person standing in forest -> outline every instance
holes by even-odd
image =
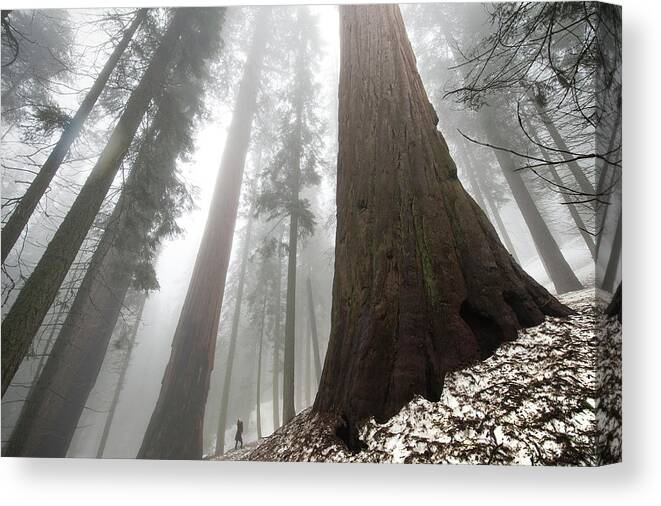
[[[242,421],[239,417],[237,420],[235,438],[235,451],[240,443],[241,450],[243,447],[243,441],[242,437],[243,429],[243,423]]]

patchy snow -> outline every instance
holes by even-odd
[[[244,444],[242,448],[236,449],[231,449],[220,456],[206,456],[202,458],[206,460],[233,461],[238,461],[247,460],[246,457],[254,450],[257,445],[263,441],[263,440],[255,441],[248,443]]]
[[[352,454],[334,433],[335,419],[306,410],[271,436],[259,442],[256,447],[233,460],[423,463],[550,465],[595,465],[620,461],[621,454],[621,326],[616,320],[607,320],[603,315],[604,303],[597,300],[593,288],[562,296],[561,300],[578,312],[566,320],[550,318],[540,326],[522,331],[516,341],[502,345],[492,357],[470,368],[447,375],[441,401],[431,402],[418,396],[385,424],[367,421],[359,431],[367,449]]]

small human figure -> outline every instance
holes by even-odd
[[[235,445],[235,450],[236,450],[240,442],[240,447],[243,448],[243,442],[242,438],[243,428],[243,423],[241,419],[239,418],[236,423]]]

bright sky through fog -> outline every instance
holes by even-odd
[[[144,310],[143,323],[138,333],[126,381],[126,386],[116,413],[115,423],[120,427],[132,427],[120,437],[109,443],[110,456],[128,456],[137,448],[156,401],[162,377],[170,352],[170,345],[192,272],[205,225],[229,125],[231,121],[233,104],[217,101],[210,104],[213,113],[208,120],[201,124],[196,136],[196,147],[190,161],[181,165],[182,174],[188,182],[198,188],[196,208],[180,218],[179,224],[184,231],[179,237],[164,242],[156,267],[160,289],[150,295]],[[320,66],[321,82],[324,89],[318,98],[326,105],[335,104],[330,99],[336,92],[337,66],[339,62],[339,24],[336,6],[313,6],[310,11],[318,16],[323,56]],[[81,421],[81,426],[89,426],[91,433],[79,430],[71,449],[77,455],[94,452],[96,441],[93,432],[96,414],[90,412],[84,414],[90,419]],[[326,183],[312,190],[321,194],[322,201],[334,203],[334,195]],[[102,387],[103,381],[98,381],[96,393],[100,403],[107,394]],[[240,215],[235,230],[240,233],[245,221]],[[232,255],[236,253],[239,240],[234,240]],[[251,34],[244,33],[245,43],[249,43]],[[336,113],[329,111],[326,116],[330,119]],[[245,169],[250,170],[249,159]],[[210,95],[209,100],[217,100]]]

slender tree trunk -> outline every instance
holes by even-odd
[[[306,281],[308,301],[309,317],[310,330],[313,348],[313,353],[315,369],[315,382],[318,384],[321,374],[321,362],[318,337],[316,317],[315,313],[313,296],[312,285],[310,277],[308,276]]]
[[[248,222],[244,240],[236,297],[231,330],[230,341],[227,360],[225,364],[225,373],[222,390],[221,401],[217,430],[216,451],[216,455],[222,455],[224,452],[224,443],[229,403],[229,399],[233,367],[236,350],[236,346],[241,317],[241,313],[250,246],[253,222],[252,211],[251,213]]]
[[[503,224],[499,209],[490,193],[485,190],[484,194],[486,198],[497,225],[500,235],[504,242],[508,250],[513,256],[516,262],[521,263],[506,228]],[[480,185],[484,188],[486,185],[485,180],[477,169],[477,165],[468,148],[466,147],[462,150],[467,160],[467,165],[476,179],[476,184]],[[452,54],[455,61],[457,60],[456,55],[453,48],[458,46],[457,42],[453,35],[447,20],[443,17],[439,17],[439,22],[446,38],[450,42],[447,46]],[[464,82],[466,78],[465,73],[465,69],[461,69]],[[481,206],[485,213],[487,208]]]
[[[472,166],[472,160],[469,161],[468,154],[468,150],[461,146],[458,152],[459,156],[464,165],[466,175],[472,191],[472,195],[476,202],[487,215],[487,209],[482,190],[478,182]]]
[[[147,176],[148,158],[153,151],[157,132],[167,118],[158,112],[140,148],[135,164],[92,257],[87,270],[41,375],[26,402],[7,447],[10,455],[64,457],[75,432],[78,421],[97,378],[134,272],[135,262],[148,230],[138,233],[130,230],[137,226],[132,218],[134,214],[145,215],[145,223],[151,224],[156,211],[152,208],[144,210],[137,190],[140,181]],[[168,179],[159,177],[149,186],[156,196],[164,191],[163,184]]]
[[[475,161],[467,149],[461,150],[464,154],[466,160],[467,172],[469,176],[469,181],[479,196],[478,203],[488,216],[487,207],[483,207],[486,203],[493,216],[497,226],[500,236],[504,242],[507,249],[513,256],[516,262],[520,263],[519,259],[506,227],[504,225],[500,215],[500,211],[496,205],[493,198],[488,191],[484,190],[484,178],[477,174],[475,169],[476,165]]]
[[[602,289],[612,292],[614,290],[617,276],[618,268],[620,261],[622,246],[622,213],[620,211],[610,253],[604,274],[603,280],[601,284]]]
[[[52,349],[58,329],[65,319],[67,314],[65,307],[58,312],[56,317],[49,332],[45,346],[40,358],[26,399],[30,398]],[[63,306],[65,301],[70,299],[80,278],[84,276],[79,276],[84,269],[84,267],[80,266],[73,269],[72,276],[71,286],[66,290],[64,295],[61,299]]]
[[[303,348],[303,362],[304,372],[302,380],[303,388],[303,400],[300,407],[305,407],[309,406],[311,397],[312,365],[312,357],[311,334],[308,339],[304,339]],[[301,334],[305,335],[305,331]]]
[[[237,213],[246,156],[248,150],[270,17],[270,8],[260,7],[255,28],[255,33],[238,93],[207,222],[184,304],[173,340],[171,356],[164,375],[158,400],[137,457],[159,459],[201,459],[203,449],[203,433],[202,428],[220,314]]]
[[[298,214],[294,212],[290,216],[287,274],[286,303],[283,379],[283,424],[291,420],[296,414],[294,401],[295,391],[295,351],[296,291],[298,222]],[[293,200],[298,201],[298,179],[300,175],[300,158],[296,156],[295,178]]]
[[[583,289],[582,285],[567,262],[539,211],[522,179],[510,154],[501,150],[493,149],[515,200],[527,225],[540,258],[544,267],[558,294]],[[506,145],[498,130],[495,122],[487,110],[481,114],[484,128],[488,138],[493,145],[498,146]]]
[[[123,37],[113,51],[69,124],[64,130],[54,148],[39,172],[33,180],[2,230],[1,252],[3,264],[19,238],[40,200],[46,191],[73,143],[81,132],[83,125],[104,88],[111,74],[147,13],[147,9],[139,9],[137,15],[124,33]]]
[[[275,431],[280,425],[280,415],[279,411],[280,399],[279,387],[281,363],[280,357],[281,337],[281,291],[282,269],[282,254],[278,246],[278,259],[277,270],[274,294],[276,298],[275,307],[275,312],[273,332],[273,353],[272,376],[273,421],[273,430]]]
[[[283,369],[283,424],[291,420],[296,415],[295,402],[295,353],[296,303],[297,267],[298,214],[294,210],[290,217],[288,252],[285,330],[284,362]],[[296,139],[295,138],[297,152],[292,156],[293,170],[292,192],[291,197],[293,203],[298,202],[300,189],[301,167],[301,154],[303,110],[302,96],[299,90],[295,105]]]
[[[104,426],[101,439],[97,451],[96,458],[103,458],[104,453],[121,392],[123,388],[130,361],[131,356],[137,334],[142,318],[143,312],[147,298],[147,294],[145,293],[140,296],[138,303],[135,321],[130,330],[130,334],[127,340],[127,348],[124,355],[120,372],[111,403],[109,411]]]
[[[438,119],[424,91],[398,5],[341,5],[340,10],[341,70],[339,100],[339,144],[337,188],[337,232],[330,340],[314,410],[336,415],[339,435],[353,448],[360,447],[357,431],[360,422],[374,416],[378,423],[388,419],[418,394],[434,401],[440,398],[445,372],[467,366],[490,355],[502,342],[516,339],[518,329],[541,324],[546,315],[561,316],[571,313],[519,267],[505,249],[483,211],[462,187],[443,136],[437,129]]]
[[[257,367],[256,390],[256,416],[257,436],[258,440],[262,438],[261,413],[261,380],[263,343],[265,326],[265,322],[267,302],[267,296],[268,290],[265,286],[259,329],[258,354]]]
[[[604,313],[610,317],[617,317],[618,321],[622,324],[622,282],[620,282],[610,302]]]
[[[34,338],[99,210],[151,100],[157,96],[161,90],[174,52],[187,20],[187,9],[177,9],[164,37],[140,82],[129,98],[124,111],[109,140],[72,206],[2,323],[2,391],[3,395]]]
[[[575,205],[564,190],[560,190],[563,200],[569,211],[575,224],[579,231],[593,259],[596,259],[596,250],[595,243]],[[565,186],[556,169],[549,154],[542,144],[540,140],[536,129],[528,119],[524,118],[525,124],[532,138],[537,144],[542,156],[548,163],[548,167],[555,184],[560,188]]]
[[[512,254],[515,261],[519,264],[521,263],[514,247],[507,229],[502,220],[500,209],[494,201],[493,197],[489,193],[485,193],[486,197],[485,198],[496,223],[496,225],[508,251]]]
[[[600,201],[598,205],[595,218],[598,235],[596,246],[597,253],[596,280],[597,285],[606,290],[612,291],[615,284],[622,251],[622,204],[621,200],[622,184],[621,180],[622,172],[620,165],[622,136],[621,129],[622,118],[620,89],[615,107],[615,117],[612,122],[603,117],[597,129],[597,151],[607,153],[610,163],[601,160],[597,162],[597,172],[599,176],[598,190]],[[606,240],[606,250],[603,246],[604,237],[610,237],[612,232],[612,239],[610,245]],[[610,130],[610,135],[605,134]]]
[[[537,112],[554,142],[561,155],[566,162],[572,174],[576,180],[582,193],[587,199],[595,195],[594,185],[590,182],[577,162],[571,160],[572,157],[571,152],[561,135],[538,100],[532,95],[530,90],[529,94]]]
[[[307,318],[297,310],[296,329],[296,336],[299,336],[295,343],[296,350],[295,355],[296,364],[295,369],[296,373],[295,392],[295,405],[300,410],[304,409],[305,405],[305,383],[306,375],[307,345],[308,338],[306,331]]]

